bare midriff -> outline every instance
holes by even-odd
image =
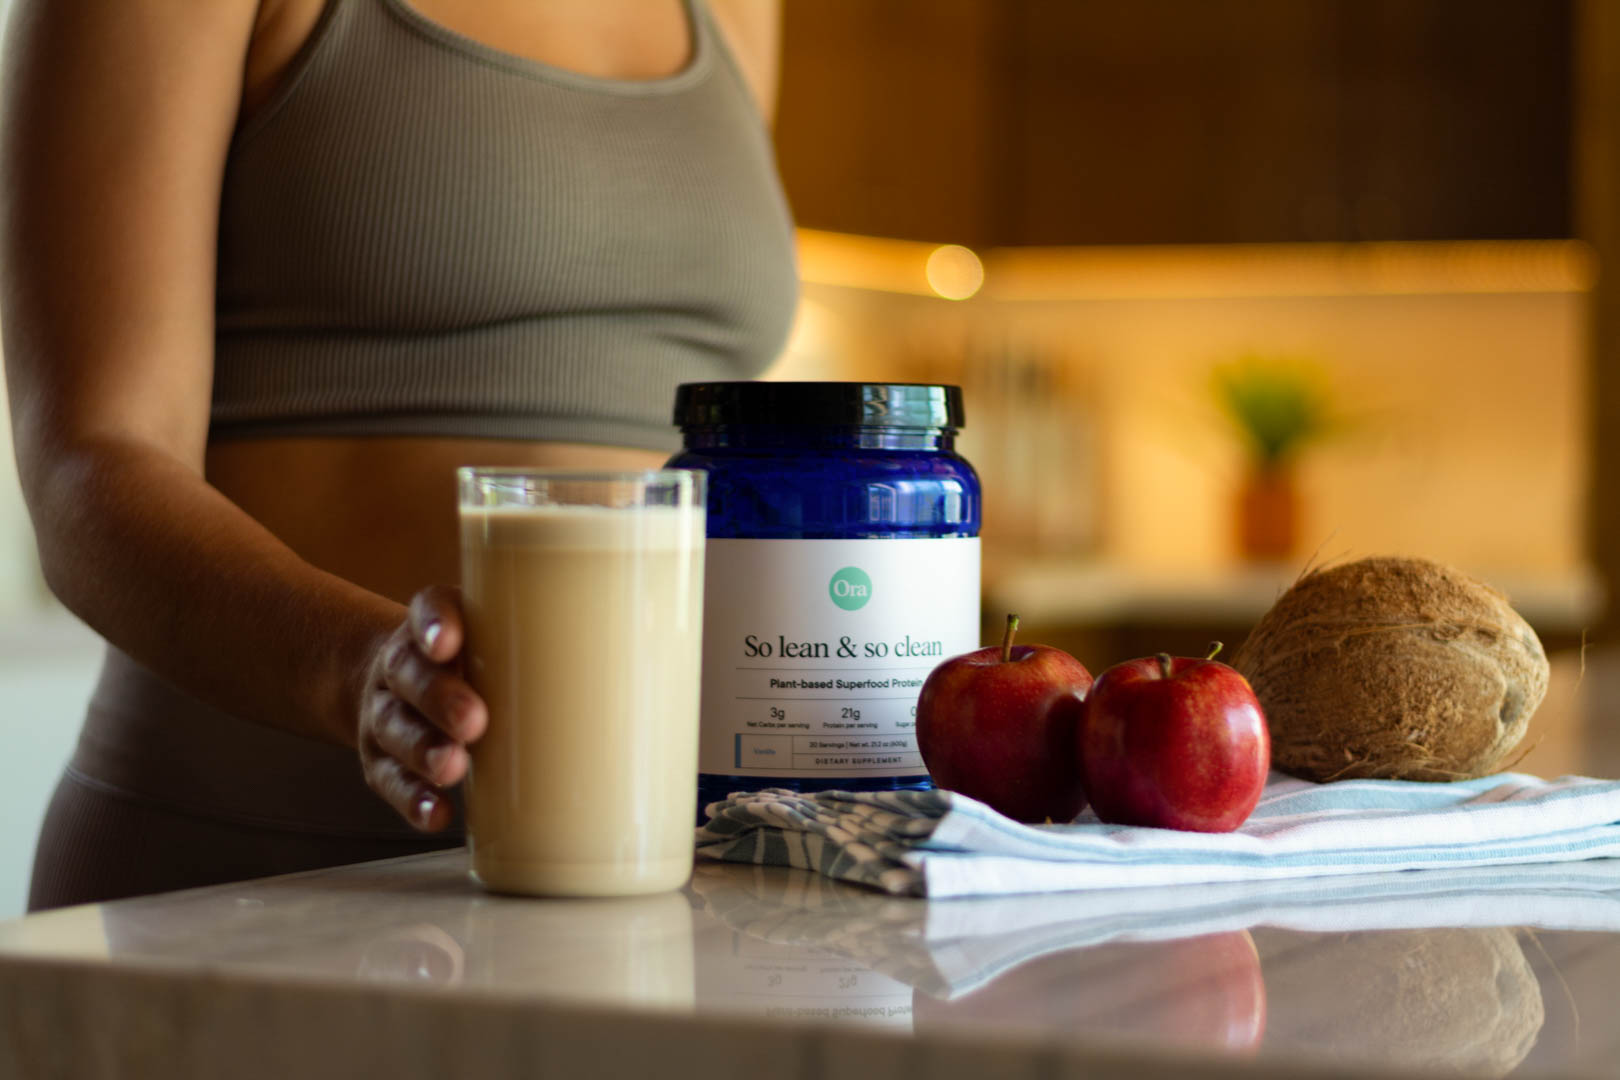
[[[668,458],[665,452],[571,443],[412,437],[285,437],[220,441],[209,445],[205,471],[209,482],[311,564],[402,603],[425,585],[457,583],[459,575],[456,469],[461,466],[616,469],[657,468]]]

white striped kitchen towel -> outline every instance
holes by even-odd
[[[707,808],[711,820],[697,831],[698,854],[727,861],[800,867],[901,895],[948,897],[1296,878],[1404,870],[1566,862],[1620,856],[1620,781],[1568,776],[1549,781],[1511,772],[1452,784],[1355,779],[1319,784],[1274,773],[1254,813],[1236,833],[1214,834],[1101,824],[1088,810],[1071,825],[1021,825],[960,794],[937,790],[858,793],[835,791],[802,794],[779,789],[736,794]]]

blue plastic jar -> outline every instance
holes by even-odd
[[[794,790],[877,790],[929,786],[915,739],[915,705],[922,682],[939,661],[979,646],[979,540],[981,502],[978,476],[953,447],[963,420],[961,390],[952,386],[906,384],[731,382],[685,384],[678,389],[674,416],[686,445],[668,464],[708,473],[702,728],[699,758],[699,808],[732,792],[778,786]]]

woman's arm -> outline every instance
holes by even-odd
[[[256,0],[16,0],[7,38],[0,155],[5,201],[0,227],[0,315],[18,464],[48,583],[65,604],[105,637],[156,672],[212,704],[258,722],[344,745],[360,745],[372,786],[417,824],[423,824],[423,772],[453,783],[465,770],[465,752],[416,713],[465,740],[482,728],[482,706],[461,681],[427,659],[448,660],[461,644],[453,600],[439,593],[414,605],[415,649],[404,608],[307,564],[203,480],[212,369],[215,253],[221,177],[242,90],[244,61],[257,10]],[[427,806],[430,826],[447,823],[449,807]],[[448,744],[436,771],[427,769],[427,750]],[[428,621],[447,628],[425,648]]]

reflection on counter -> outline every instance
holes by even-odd
[[[1088,1041],[1125,1040],[1190,1050],[1213,1050],[1225,1053],[1252,1053],[1260,1047],[1267,1028],[1268,988],[1251,933],[1240,930],[1165,941],[1123,942],[1043,954],[1008,971],[981,988],[958,998],[940,999],[919,991],[915,998],[917,1031],[979,1026],[1012,1031],[1066,1031]]]
[[[1620,929],[1620,859],[1575,864],[1380,874],[1357,877],[923,902],[895,898],[794,870],[700,864],[692,886],[707,915],[732,930],[730,948],[698,948],[700,1000],[738,1002],[744,1011],[812,1018],[882,1020],[900,1015],[895,987],[911,986],[909,1019],[917,1033],[969,1028],[1051,1035],[1088,1043],[1139,1043],[1229,1054],[1314,1052],[1346,1065],[1436,1066],[1501,1076],[1528,1058],[1547,1019],[1544,982],[1555,987],[1561,1011],[1579,1010],[1555,964],[1545,976],[1533,969],[1522,940],[1546,957],[1536,930]],[[1564,1041],[1543,1051],[1548,1061],[1569,1060],[1572,1047]],[[816,970],[846,972],[847,979],[815,981]]]
[[[554,988],[573,1001],[627,1004],[631,1007],[689,1011],[694,1004],[693,918],[689,903],[678,892],[595,901],[550,899],[537,903],[519,898],[491,897],[473,901],[468,908],[463,936],[470,954],[467,979],[473,986],[496,987],[517,985]]]
[[[709,921],[701,928],[697,979],[702,999],[729,1011],[778,1018],[866,1024],[908,1031],[912,1026],[912,984],[927,974],[909,963],[904,951],[865,948],[860,942],[874,937],[885,938],[913,918],[913,905],[819,876],[781,873],[761,867],[737,871],[699,862],[690,885]]]
[[[530,1019],[523,1002],[715,1018],[736,1017],[785,1025],[772,1038],[873,1030],[926,1037],[949,1031],[1011,1044],[1239,1058],[1259,1064],[1311,1060],[1348,1069],[1398,1067],[1496,1076],[1509,1072],[1612,1075],[1620,1044],[1612,1019],[1620,965],[1620,860],[1174,888],[1124,889],[942,901],[896,898],[799,870],[701,863],[687,891],[618,900],[564,901],[488,896],[467,880],[465,851],[455,851],[56,912],[0,924],[0,959],[129,968],[241,987],[358,986],[362,993],[432,993],[447,1010],[496,1000],[521,1007],[506,1014],[518,1033]]]
[[[551,899],[543,901],[488,895],[467,879],[465,851],[433,856],[445,872],[430,890],[419,887],[400,859],[348,868],[347,888],[326,892],[310,888],[304,875],[58,910],[26,923],[0,924],[0,949],[47,946],[51,940],[74,941],[100,955],[165,961],[184,956],[216,963],[237,963],[262,972],[428,986],[512,990],[575,1002],[683,1012],[694,1008],[693,911],[681,891],[601,900]],[[376,889],[388,894],[389,903],[378,905]]]
[[[437,926],[425,922],[391,928],[380,933],[367,942],[356,965],[357,974],[368,980],[454,985],[465,981],[465,951],[459,942]]]
[[[1311,1052],[1335,1064],[1378,1064],[1503,1076],[1519,1065],[1531,1052],[1546,1019],[1542,988],[1513,928],[1489,927],[1304,935],[1275,931],[1259,933],[1260,955],[1273,1005],[1267,1039],[1268,1049]]]

